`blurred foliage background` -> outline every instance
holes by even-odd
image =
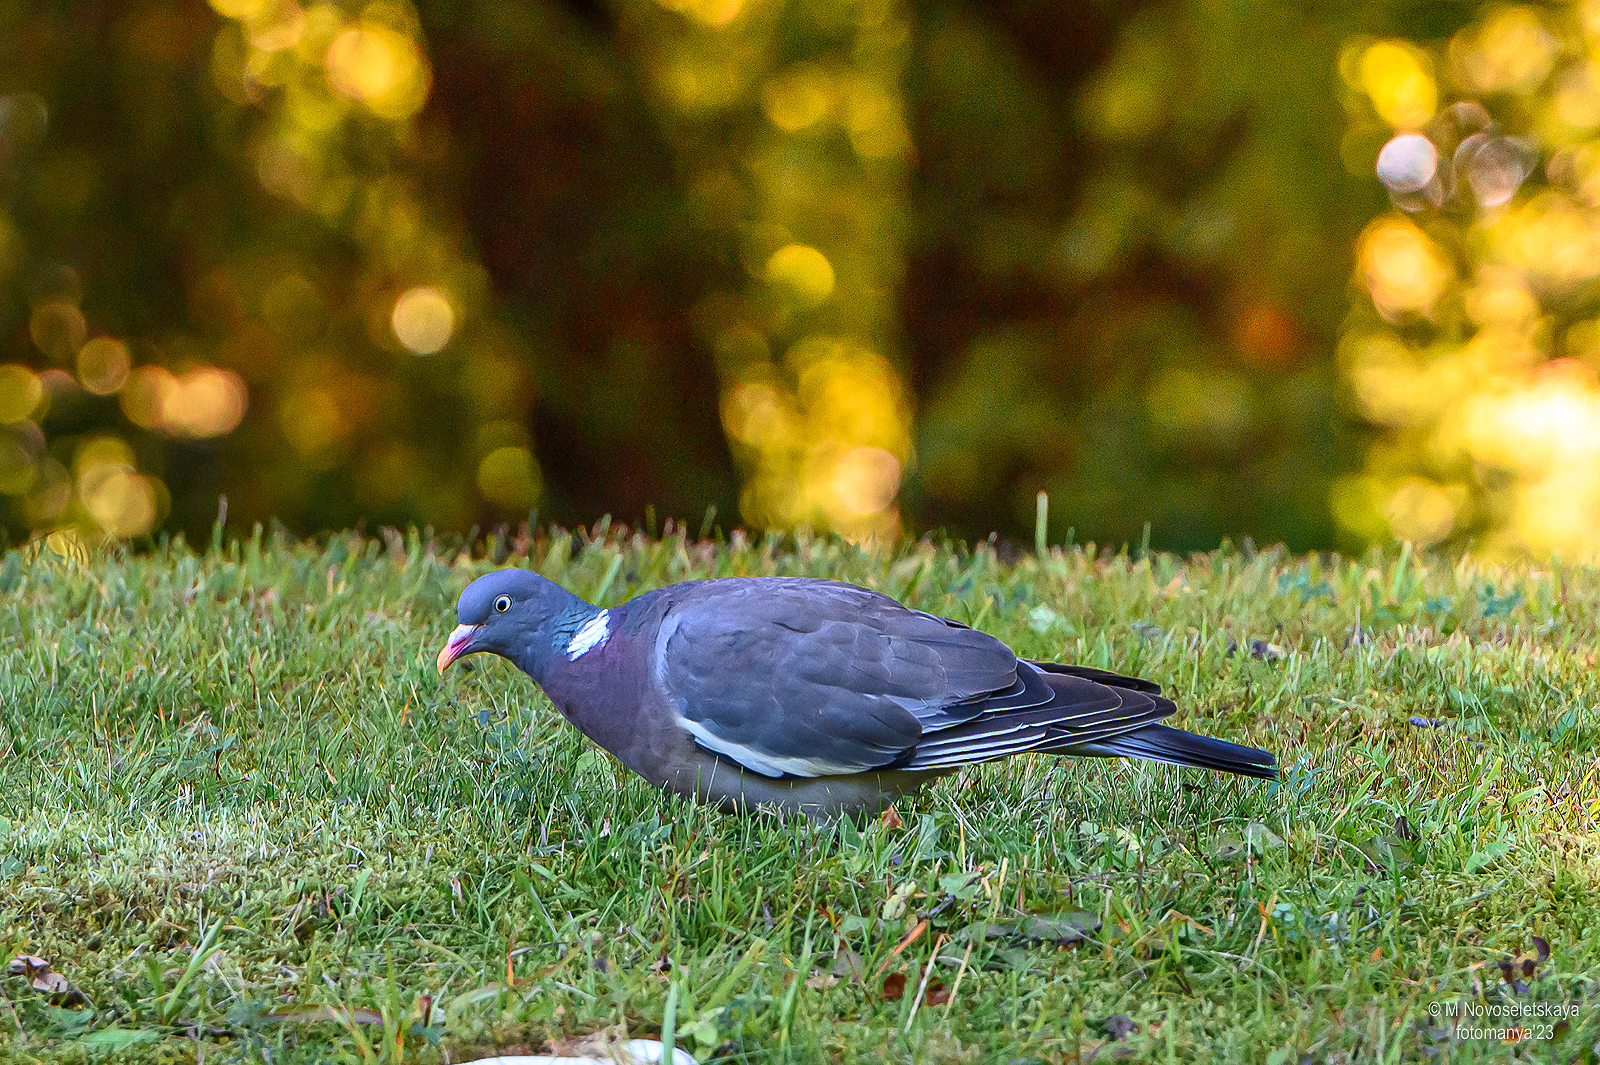
[[[780,528],[806,524],[859,537],[941,528],[965,537],[1031,537],[1036,492],[1049,491],[1051,539],[1139,540],[1183,550],[1248,535],[1306,550],[1391,539],[1582,556],[1600,541],[1600,4],[1353,3],[800,0],[384,0],[338,4],[285,0],[0,0],[0,502],[8,534],[127,538],[210,525],[225,493],[234,524],[277,517],[301,533],[359,523],[466,527],[658,514]]]

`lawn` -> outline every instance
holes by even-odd
[[[1600,1037],[1600,724],[1594,706],[1600,571],[1577,567],[1503,567],[1405,552],[1355,559],[1230,550],[1186,557],[1075,547],[1003,561],[989,545],[909,544],[890,554],[820,539],[655,540],[604,527],[464,550],[415,535],[300,543],[269,537],[78,559],[11,551],[0,565],[0,958],[41,957],[0,970],[0,1061],[462,1061],[495,1051],[544,1052],[596,1032],[655,1038],[665,1029],[703,1061],[949,1062],[1582,1060]],[[1180,704],[1176,724],[1276,751],[1284,778],[1271,784],[1146,764],[1027,758],[967,770],[870,823],[822,826],[730,817],[656,794],[569,729],[523,675],[484,655],[440,678],[434,667],[460,589],[493,562],[530,566],[605,605],[674,580],[733,574],[802,574],[846,579],[990,631],[1027,656],[1107,666],[1160,681]]]

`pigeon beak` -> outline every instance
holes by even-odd
[[[467,652],[471,643],[481,626],[462,624],[453,630],[445,646],[438,655],[437,662],[438,671],[442,674],[453,662]]]

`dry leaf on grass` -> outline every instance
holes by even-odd
[[[34,989],[51,994],[58,994],[66,992],[70,984],[63,975],[52,970],[50,962],[46,959],[31,955],[18,955],[9,962],[7,968],[8,974],[14,976],[26,976]]]
[[[577,1036],[552,1039],[549,1053],[554,1056],[576,1058],[594,1058],[607,1061],[614,1059],[617,1050],[629,1037],[627,1030],[620,1025]]]

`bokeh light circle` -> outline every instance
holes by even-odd
[[[80,309],[67,301],[57,300],[39,306],[31,315],[29,324],[30,335],[38,349],[53,360],[66,361],[74,357],[87,338],[87,323]]]
[[[850,449],[836,462],[832,477],[832,487],[837,500],[849,515],[862,516],[878,514],[888,509],[898,491],[902,473],[901,463],[891,452],[879,447],[862,446]]]
[[[449,343],[455,328],[455,313],[450,301],[442,289],[432,286],[419,286],[408,290],[396,301],[391,317],[391,326],[397,339],[410,351],[418,355],[431,355],[441,350]]]
[[[481,460],[477,472],[477,484],[484,499],[510,510],[526,509],[537,499],[542,489],[542,475],[529,449],[524,447],[506,446],[493,450]]]
[[[1438,155],[1437,149],[1427,137],[1416,133],[1403,133],[1393,138],[1383,147],[1378,156],[1376,169],[1378,178],[1392,193],[1403,194],[1420,191],[1432,181],[1437,173]]]
[[[44,385],[28,367],[15,364],[0,365],[0,425],[8,425],[22,422],[32,414],[44,398]]]
[[[822,303],[833,293],[836,281],[834,268],[825,255],[815,248],[800,244],[789,244],[773,252],[766,263],[766,275],[769,282],[787,288],[801,303],[812,306]]]
[[[108,337],[97,337],[84,344],[77,354],[78,379],[84,390],[96,395],[107,396],[119,392],[128,381],[131,369],[131,359],[127,346],[119,341]]]

